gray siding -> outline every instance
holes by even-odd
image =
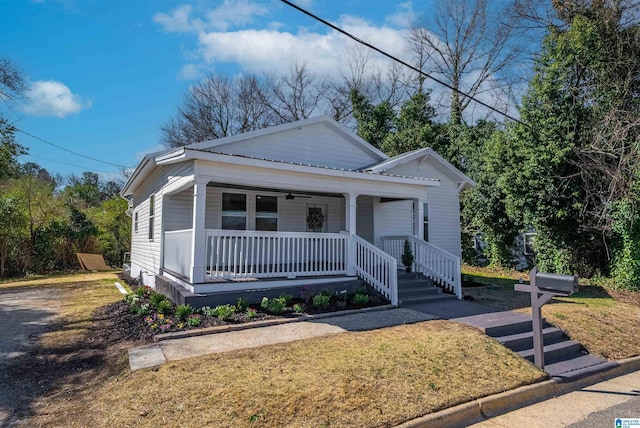
[[[381,161],[345,139],[322,124],[316,124],[296,129],[212,148],[212,150],[225,153],[236,154],[281,161],[350,169],[358,169]]]

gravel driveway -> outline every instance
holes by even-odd
[[[46,287],[30,286],[12,288],[9,284],[6,288],[0,289],[0,427],[13,426],[19,422],[19,416],[27,411],[37,394],[38,388],[38,381],[27,369],[30,365],[28,360],[35,349],[41,335],[52,328],[59,312],[59,304],[58,295],[56,291]]]

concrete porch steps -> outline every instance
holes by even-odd
[[[543,334],[545,365],[544,370],[555,380],[559,382],[571,381],[616,366],[617,364],[589,354],[587,350],[578,342],[568,339],[562,330],[545,323],[543,325]],[[534,363],[533,334],[531,317],[522,314],[526,319],[516,319],[511,315],[506,315],[510,312],[500,312],[496,314],[505,314],[504,323],[499,322],[500,316],[495,317],[491,326],[484,329],[485,333],[498,341],[530,362]]]
[[[402,306],[433,302],[438,302],[456,299],[455,295],[443,293],[441,288],[434,286],[432,280],[418,273],[409,273],[398,271],[398,296],[400,305]]]

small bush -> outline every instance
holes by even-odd
[[[172,304],[166,299],[162,300],[160,300],[155,309],[160,314],[167,314],[171,313],[172,309]]]
[[[336,302],[336,304],[338,309],[345,309],[347,305],[347,302],[343,300],[340,300]]]
[[[125,295],[124,299],[126,303],[127,303],[131,305],[136,304],[140,299],[141,298],[137,295],[133,293],[128,293],[130,294]]]
[[[152,291],[153,290],[149,287],[146,286],[142,287],[138,287],[134,292],[136,295],[142,298],[143,297],[148,297]]]
[[[192,307],[188,304],[186,305],[178,305],[175,309],[175,314],[178,319],[182,321],[186,321],[189,316],[190,315],[194,312]]]
[[[238,311],[241,312],[245,312],[248,307],[248,302],[247,300],[243,298],[238,298],[236,306]]]
[[[161,302],[167,301],[167,300],[166,296],[156,292],[152,292],[149,297],[151,305],[151,306],[157,310],[157,309]]]
[[[296,314],[301,314],[305,312],[306,311],[306,307],[304,304],[300,303],[297,303],[293,305],[293,309]]]
[[[231,318],[236,311],[236,307],[232,305],[226,304],[228,305],[220,305],[215,307],[212,311],[213,315],[217,317],[218,319],[223,320],[227,320]]]
[[[365,294],[358,293],[354,295],[353,300],[352,300],[354,305],[361,306],[368,304],[370,300],[370,296]]]
[[[256,309],[249,307],[248,307],[245,312],[247,317],[252,318],[256,317],[258,314]]]
[[[276,315],[279,315],[283,313],[286,306],[286,300],[280,297],[273,299],[269,299],[266,297],[264,297],[261,302],[261,307],[266,310]]]
[[[330,295],[322,294],[320,294],[313,297],[313,306],[319,309],[325,309],[329,306],[330,300]]]
[[[193,327],[198,327],[201,323],[201,318],[199,314],[192,314],[188,316],[187,322],[188,326]]]
[[[285,303],[285,306],[289,306],[290,305],[293,298],[293,296],[289,294],[284,293],[279,296],[279,299],[283,299]]]

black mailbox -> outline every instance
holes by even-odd
[[[539,289],[547,291],[569,295],[578,291],[578,278],[573,275],[566,275],[551,273],[537,272],[535,275],[535,284]]]

